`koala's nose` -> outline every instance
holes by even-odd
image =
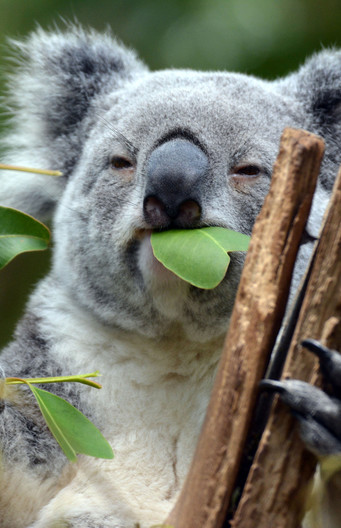
[[[153,228],[165,228],[170,226],[179,227],[194,227],[201,216],[201,199],[202,185],[207,175],[209,168],[209,163],[206,154],[190,140],[177,138],[163,143],[152,152],[149,158],[146,169],[147,182],[143,207],[145,219]]]

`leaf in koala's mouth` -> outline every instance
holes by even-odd
[[[250,237],[232,230],[220,227],[208,227],[197,229],[170,230],[159,232],[152,232],[151,241],[154,255],[164,266],[182,279],[199,288],[206,289],[213,289],[223,280],[230,262],[229,252],[236,251],[247,251],[249,244]]]

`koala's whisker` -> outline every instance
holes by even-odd
[[[96,112],[96,115],[106,126],[114,135],[114,138],[119,137],[121,141],[125,144],[129,151],[134,155],[136,155],[138,150],[128,138],[115,127],[105,118],[98,112]]]
[[[134,200],[127,199],[126,198],[125,203],[133,208],[138,208],[139,204],[139,200],[138,199]],[[79,211],[71,206],[64,203],[60,203],[59,205],[60,209],[61,207],[75,213],[79,213]],[[55,202],[55,196],[47,189],[45,189],[45,194],[51,198],[51,202]],[[137,190],[141,188],[142,184],[138,183],[136,187]]]

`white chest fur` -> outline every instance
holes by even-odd
[[[155,340],[106,328],[92,319],[85,313],[73,307],[72,318],[68,317],[69,309],[60,310],[54,298],[53,323],[49,312],[47,327],[55,344],[52,354],[72,374],[99,370],[102,375],[99,380],[103,387],[101,391],[82,386],[82,393],[100,429],[112,445],[115,455],[114,461],[104,461],[81,457],[78,464],[77,473],[72,481],[49,506],[52,515],[56,508],[62,512],[69,503],[64,494],[68,497],[73,496],[72,510],[85,507],[98,508],[112,514],[112,510],[123,509],[117,518],[127,518],[146,526],[162,521],[175,499],[189,467],[205,412],[222,343],[222,336],[209,343],[194,343],[187,340],[179,327],[172,329],[166,338]]]

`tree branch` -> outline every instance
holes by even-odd
[[[297,433],[297,425],[285,406],[276,401],[253,463],[245,489],[233,522],[233,528],[253,528],[258,525],[264,528],[295,528],[300,524],[306,502],[305,497],[309,490],[307,485],[315,469],[316,460],[305,448]],[[304,338],[322,339],[323,344],[333,348],[339,346],[341,341],[341,169],[334,186],[334,190],[324,220],[309,282],[285,365],[282,377],[299,379],[319,385],[318,360],[299,345]]]

